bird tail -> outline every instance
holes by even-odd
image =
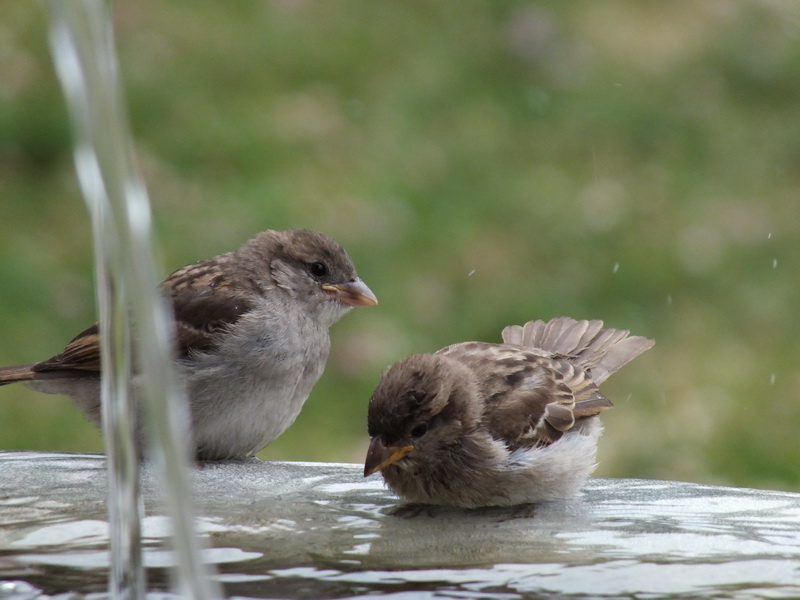
[[[592,378],[598,385],[623,366],[653,346],[656,341],[640,336],[629,336],[630,331],[608,328],[604,329],[602,320],[577,320],[567,317],[560,317],[547,322],[539,320],[529,322],[522,326],[508,326],[503,330],[502,335],[504,343],[529,347],[575,359],[575,363],[591,372]]]
[[[34,377],[34,372],[32,368],[35,363],[30,364],[19,365],[0,368],[0,386],[12,383],[24,381],[31,381]]]

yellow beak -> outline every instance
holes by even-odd
[[[366,477],[376,472],[385,468],[403,458],[414,449],[414,445],[385,447],[378,437],[371,439],[365,462],[364,476]]]

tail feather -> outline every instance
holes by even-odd
[[[582,363],[586,366],[592,366],[595,364],[622,340],[624,340],[629,334],[628,330],[603,329],[600,333],[583,348],[577,348],[574,354],[582,359]]]
[[[590,343],[603,329],[603,321],[599,320],[593,320],[591,321],[579,321],[573,326],[579,328],[582,332],[580,339],[572,347],[572,353],[576,352]],[[581,326],[585,322],[585,327]]]
[[[565,326],[556,341],[557,347],[564,349],[567,354],[573,353],[576,348],[582,347],[584,338],[591,339],[602,327],[602,323],[595,321],[587,321],[577,321],[566,327]]]
[[[596,383],[600,384],[612,374],[629,362],[647,350],[654,346],[655,341],[641,336],[632,336],[621,340],[607,351],[591,368],[592,376]]]
[[[30,363],[32,364],[19,365],[0,368],[0,385],[4,385],[24,381],[29,381],[33,379],[34,373],[32,368],[35,363]]]
[[[538,331],[529,326],[533,324],[533,322],[529,322],[522,326],[512,326],[504,328],[504,341],[507,343],[514,343],[518,345],[528,346],[532,346],[536,343],[532,335]],[[515,341],[511,342],[505,340],[505,331],[513,329],[513,333],[515,337]]]
[[[568,317],[560,317],[547,322],[539,320],[529,322],[522,326],[508,326],[502,332],[504,343],[534,348],[547,352],[573,358],[575,363],[585,369],[589,370],[595,383],[599,384],[620,368],[654,345],[655,341],[639,336],[629,336],[629,331],[610,328],[603,329],[603,322],[599,320],[575,320]]]

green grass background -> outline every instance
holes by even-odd
[[[793,1],[702,0],[698,2],[367,1],[165,2],[124,0],[113,3],[115,30],[137,151],[151,195],[163,272],[233,248],[263,228],[309,227],[326,232],[347,246],[363,278],[381,299],[378,307],[355,310],[332,329],[333,348],[327,369],[294,427],[261,454],[262,458],[359,462],[366,448],[366,402],[383,368],[404,356],[468,339],[495,341],[504,325],[563,315],[595,319],[657,339],[657,347],[622,370],[603,387],[617,408],[605,414],[598,475],[671,479],[800,490],[800,281],[800,5]],[[90,228],[72,166],[69,125],[47,47],[46,15],[36,2],[0,3],[0,365],[47,359],[95,318]],[[0,388],[0,449],[102,451],[100,436],[65,399],[38,395],[20,386]]]

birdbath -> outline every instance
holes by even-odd
[[[800,494],[648,480],[590,479],[579,496],[569,501],[542,504],[530,510],[508,509],[461,510],[442,508],[392,515],[398,501],[377,476],[364,479],[361,465],[252,461],[208,464],[192,472],[192,486],[202,514],[197,524],[209,542],[204,559],[214,563],[226,595],[247,598],[352,598],[383,594],[393,599],[436,598],[794,598],[800,597]],[[103,456],[25,452],[0,452],[0,597],[31,600],[71,592],[75,597],[105,592],[108,566],[107,478]],[[169,522],[161,505],[154,475],[146,466],[143,474],[147,516],[144,522],[144,542],[149,591],[169,590],[168,569],[172,563]]]

